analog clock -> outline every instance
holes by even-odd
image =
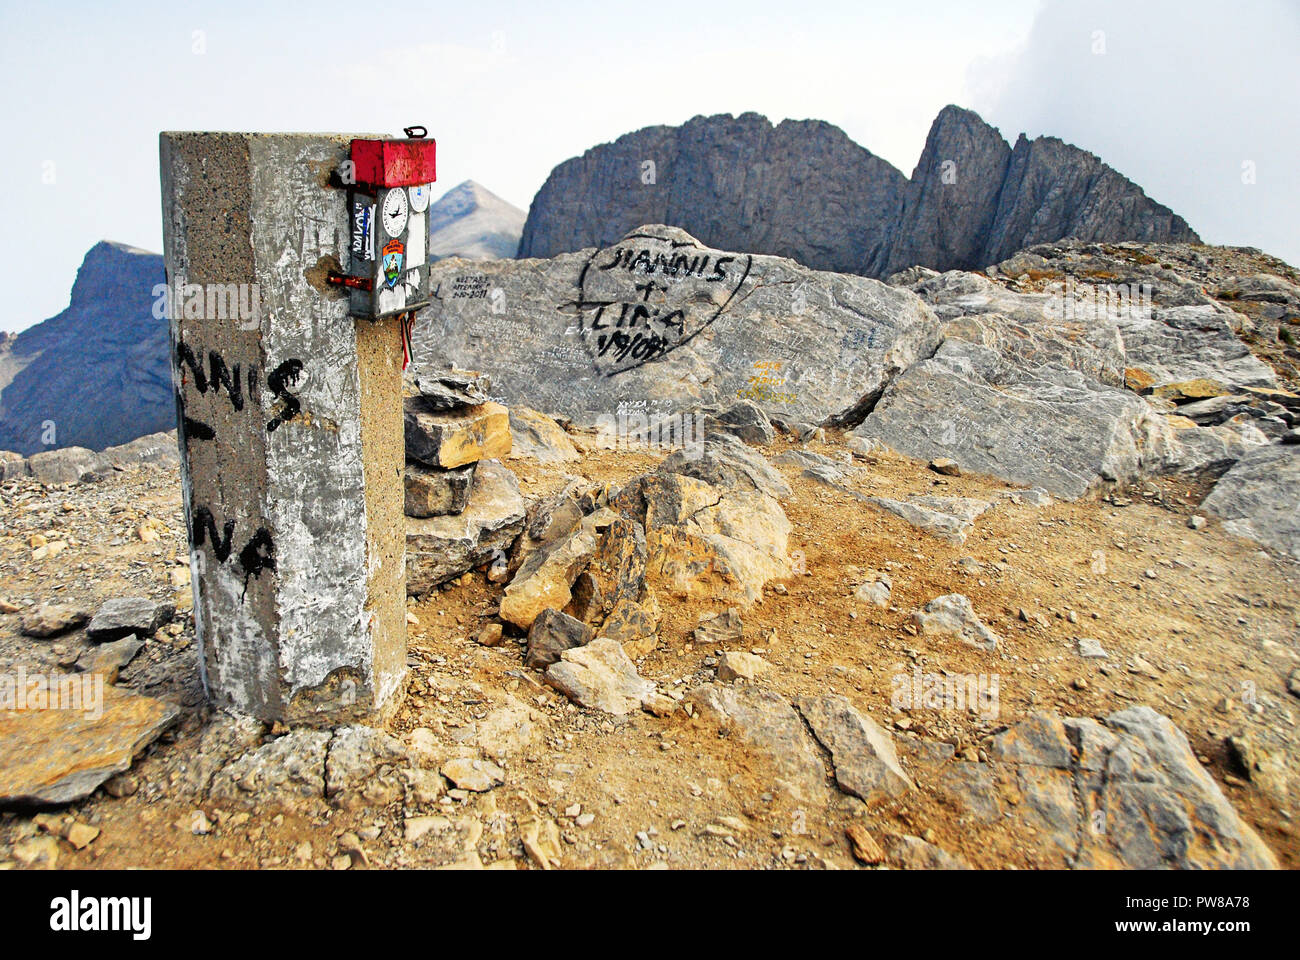
[[[389,190],[384,199],[382,209],[382,222],[387,235],[391,237],[397,237],[401,235],[406,227],[408,219],[408,204],[406,190],[399,188]]]

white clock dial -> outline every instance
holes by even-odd
[[[430,201],[431,187],[426,184],[409,187],[409,193],[411,210],[415,212],[422,212],[427,209]]]
[[[384,198],[382,212],[382,222],[387,235],[391,237],[399,237],[405,229],[408,218],[408,204],[406,192],[403,188],[389,190]]]

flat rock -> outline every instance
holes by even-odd
[[[1259,447],[1249,452],[1220,479],[1203,503],[1204,511],[1224,519],[1224,527],[1229,533],[1251,539],[1296,558],[1300,558],[1300,447],[1286,445]]]
[[[1179,869],[1276,868],[1277,860],[1255,833],[1238,816],[1212,777],[1199,765],[1185,736],[1167,719],[1145,705],[1110,714],[1102,724],[1091,718],[1062,718],[1050,713],[1034,714],[982,742],[987,763],[954,763],[938,759],[926,762],[927,782],[953,805],[982,823],[1002,823],[1008,831],[1035,835],[1045,866],[1093,869]]]
[[[482,460],[503,457],[512,451],[508,409],[492,402],[453,411],[432,410],[425,406],[423,397],[406,397],[404,401],[404,432],[406,457],[426,465],[447,469]]]
[[[86,627],[87,637],[96,643],[117,640],[132,634],[148,638],[175,616],[175,605],[169,602],[158,602],[145,597],[126,597],[107,600],[99,609]]]
[[[717,674],[718,680],[725,682],[741,679],[752,681],[771,670],[770,664],[760,656],[740,651],[724,651],[718,659]]]
[[[362,725],[340,727],[334,731],[325,759],[325,796],[333,798],[347,806],[383,806],[403,797],[404,787],[399,770],[410,762],[408,751],[400,741],[380,730]]]
[[[1065,499],[1079,499],[1105,483],[1128,481],[1164,470],[1175,444],[1171,427],[1148,403],[1126,390],[1099,382],[1087,374],[1054,363],[1024,368],[985,346],[950,338],[932,359],[921,361],[898,376],[855,434],[877,440],[900,453],[921,459],[950,458],[962,464],[964,471],[990,474],[1010,482],[1040,488]]]
[[[916,528],[955,545],[964,544],[968,533],[972,528],[974,520],[992,506],[989,502],[970,498],[948,498],[932,496],[914,496],[905,501],[876,497],[866,498],[865,502],[900,517]]]
[[[486,792],[505,783],[505,771],[494,763],[485,760],[468,758],[457,758],[444,763],[440,772],[458,788],[475,792]]]
[[[854,708],[845,697],[833,696],[801,697],[794,702],[816,737],[831,754],[837,782],[841,789],[869,803],[916,789],[900,765],[891,736],[871,719]]]
[[[702,716],[717,723],[770,763],[780,784],[796,799],[812,800],[825,794],[826,773],[816,745],[799,715],[787,700],[763,686],[751,684],[737,685],[710,683],[692,690],[686,698]]]
[[[88,649],[81,654],[77,661],[76,666],[79,671],[102,675],[106,684],[115,684],[120,669],[129,664],[145,645],[133,634],[119,640],[107,642]]]
[[[567,650],[561,654],[561,660],[548,668],[545,677],[547,682],[580,706],[617,715],[625,714],[637,709],[655,692],[654,684],[640,676],[620,644],[607,638],[599,638],[584,646]]]
[[[892,579],[886,574],[881,574],[861,584],[854,592],[855,599],[864,603],[870,603],[878,607],[884,608],[888,607],[892,592]]]
[[[473,371],[454,370],[447,372],[426,373],[415,379],[415,385],[419,393],[422,408],[432,411],[450,411],[483,404],[490,399],[491,377]]]
[[[107,685],[102,688],[102,710],[50,709],[0,710],[0,804],[67,804],[89,795],[109,778],[130,768],[133,759],[180,716],[177,707],[154,698],[127,694]],[[79,685],[86,678],[69,676]]]
[[[520,700],[507,694],[502,705],[491,710],[485,718],[475,722],[469,739],[493,759],[502,760],[520,753],[537,742],[541,736],[541,715]]]
[[[983,623],[975,613],[968,598],[960,594],[949,594],[933,599],[924,608],[914,613],[913,620],[923,635],[954,635],[967,644],[986,650],[993,650],[998,646],[999,637]]]
[[[1076,643],[1077,652],[1080,657],[1087,659],[1104,659],[1108,656],[1101,643],[1096,638],[1091,638],[1084,637],[1078,639]]]
[[[511,407],[509,413],[509,423],[512,439],[511,458],[530,458],[543,463],[556,463],[581,459],[581,455],[565,432],[555,420],[531,408],[516,405]]]
[[[331,732],[299,728],[272,740],[233,759],[214,775],[210,791],[211,798],[251,807],[263,804],[292,805],[306,798],[323,797],[325,793],[326,758],[331,737]]]
[[[696,643],[715,646],[739,642],[743,637],[743,620],[738,610],[733,607],[717,614],[701,616],[692,638]]]
[[[23,635],[43,639],[57,636],[66,633],[87,623],[91,617],[88,611],[75,605],[65,604],[46,604],[20,618],[20,631]]]
[[[890,835],[884,840],[885,856],[890,864],[898,869],[911,870],[966,870],[971,869],[966,861],[945,851],[941,848],[922,839],[911,835]]]
[[[798,468],[807,468],[818,469],[826,471],[837,480],[843,479],[850,469],[849,464],[814,452],[797,449],[790,449],[774,457],[771,462],[775,464],[792,466]]]
[[[485,461],[479,465],[469,503],[460,515],[406,520],[407,593],[413,596],[423,595],[434,587],[507,553],[524,528],[525,504],[514,474],[496,461]]]
[[[422,518],[460,514],[466,509],[471,498],[477,462],[450,469],[432,468],[417,462],[407,462],[404,472],[404,512],[407,517]]]

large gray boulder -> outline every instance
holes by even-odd
[[[1126,361],[1125,343],[1116,319],[1102,315],[1081,323],[1063,316],[1050,293],[1028,293],[1013,291],[978,274],[958,270],[923,277],[908,286],[924,300],[944,323],[944,340],[961,340],[989,348],[1007,365],[1030,367],[1053,363],[1080,372],[1108,385],[1123,386]]]
[[[1227,387],[1272,387],[1276,385],[1276,376],[1272,368],[1254,356],[1234,332],[1233,323],[1240,320],[1227,308],[1208,302],[1204,304],[1154,308],[1149,315],[1131,313],[1118,319],[1128,366],[1142,369],[1152,378],[1154,386],[1203,378],[1215,381]]]
[[[434,300],[415,330],[415,375],[422,378],[458,365],[488,372],[505,401],[563,414],[579,422],[597,422],[626,433],[645,418],[733,405],[738,399],[753,399],[769,417],[812,423],[859,418],[892,376],[938,345],[938,322],[914,294],[860,277],[816,272],[789,260],[707,247],[679,229],[647,225],[610,246],[541,260],[436,263],[432,268]],[[686,424],[690,431],[701,430],[702,422]]]
[[[1053,851],[1068,866],[1079,868],[1176,869],[1276,869],[1278,860],[1252,828],[1241,819],[1214,779],[1198,762],[1184,733],[1149,706],[1136,706],[1108,715],[1104,726],[1091,718],[1064,718],[1038,713],[984,742],[989,764],[950,763],[943,779],[962,805],[976,811],[977,818],[1000,820],[1015,830],[1034,832],[1044,851]],[[1019,793],[1022,801],[1004,807],[998,797]],[[969,768],[967,777],[951,776],[960,768]]]
[[[1234,534],[1252,539],[1300,559],[1300,447],[1289,445],[1256,446],[1239,461],[1220,479],[1203,504],[1204,511],[1225,518],[1224,528]]]
[[[1040,487],[1061,498],[1080,498],[1107,482],[1122,482],[1165,469],[1177,445],[1167,420],[1140,397],[1054,363],[1028,368],[1015,366],[996,350],[959,340],[947,340],[933,358],[914,365],[895,380],[867,419],[853,432],[877,440],[899,452],[922,459],[951,458],[966,472],[986,473],[1021,485]]]

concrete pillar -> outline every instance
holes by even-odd
[[[374,321],[349,317],[347,293],[326,283],[328,271],[346,267],[349,253],[345,191],[330,186],[331,175],[349,156],[349,136],[165,132],[160,139],[165,257],[170,299],[172,360],[178,412],[184,503],[190,537],[196,627],[204,685],[215,704],[269,720],[322,725],[374,717],[394,707],[404,686],[406,644],[403,500],[402,349],[397,318]]]

